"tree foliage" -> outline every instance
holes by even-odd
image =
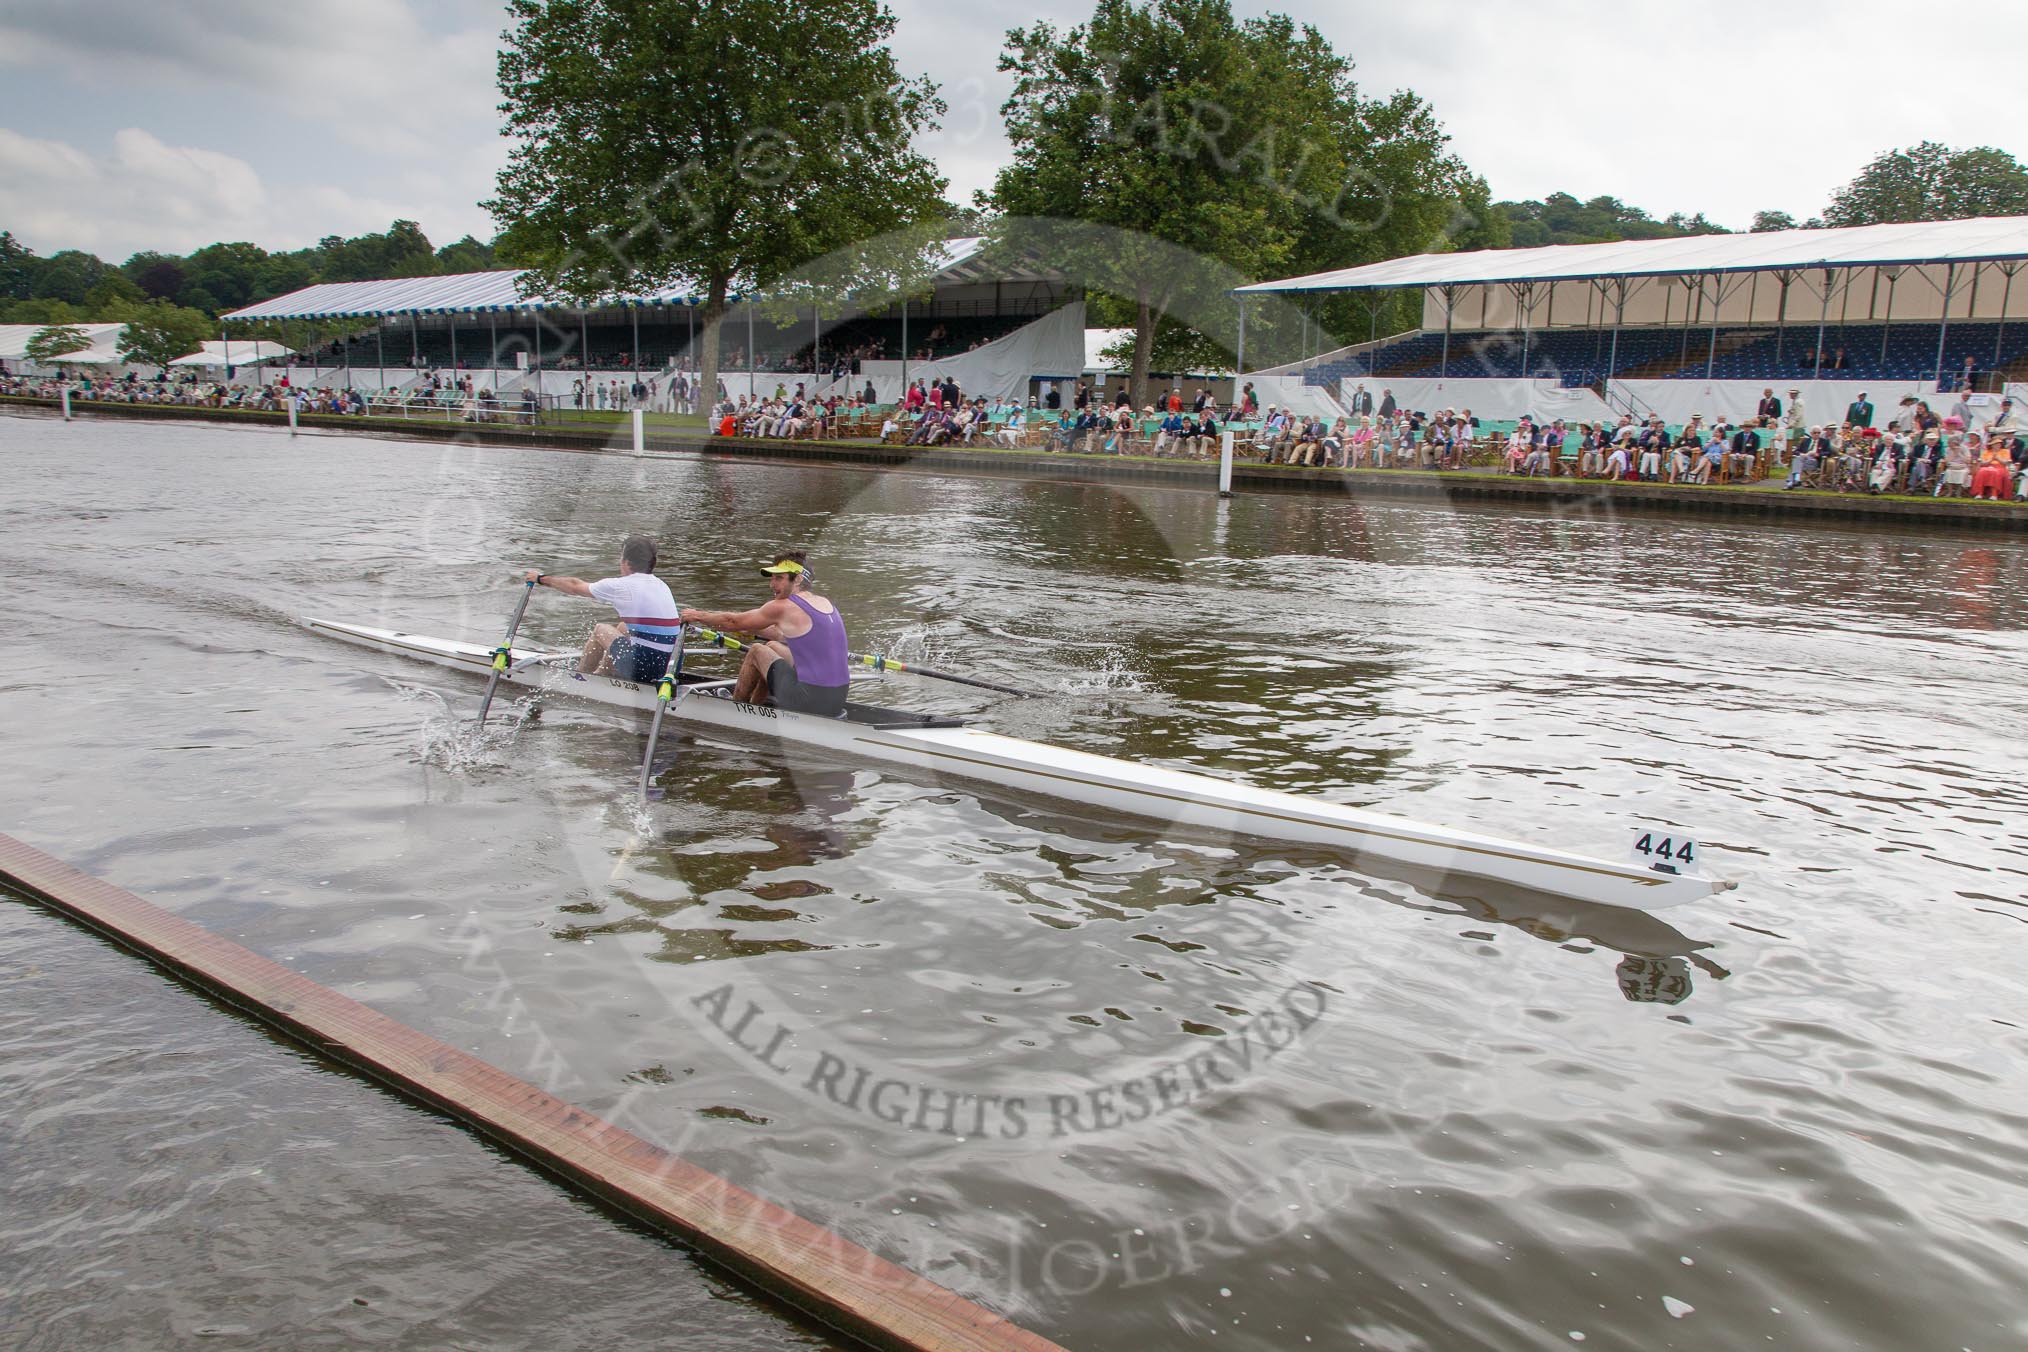
[[[999,67],[1015,76],[1014,92],[1002,109],[1015,158],[997,177],[992,197],[1007,241],[1132,304],[1134,398],[1146,403],[1148,373],[1165,317],[1184,317],[1202,332],[1216,321],[1223,348],[1231,303],[1220,299],[1229,281],[1346,266],[1448,244],[1451,231],[1484,226],[1485,190],[1445,149],[1447,137],[1427,106],[1410,92],[1374,100],[1359,94],[1351,67],[1314,29],[1277,14],[1238,20],[1226,0],[1098,0],[1089,21],[1063,32],[1045,22],[1008,32]]]
[[[1785,231],[1800,228],[1798,223],[1790,213],[1777,210],[1760,210],[1753,216],[1750,231],[1754,233]]]
[[[90,338],[85,329],[75,325],[52,325],[41,329],[29,337],[24,346],[25,355],[33,363],[46,366],[54,364],[66,355],[78,352],[90,346]]]
[[[0,230],[0,302],[28,299],[31,293],[35,256],[8,231]]]
[[[330,235],[308,249],[272,252],[250,242],[219,242],[182,256],[150,250],[137,252],[116,268],[84,251],[66,250],[41,259],[7,232],[0,231],[0,322],[45,323],[81,318],[95,322],[131,322],[150,302],[159,301],[212,316],[315,283],[483,270],[495,266],[492,245],[467,237],[436,251],[414,221],[395,221],[386,232],[350,237]]]
[[[1495,207],[1509,222],[1512,247],[1667,238],[1728,232],[1699,213],[1687,216],[1679,212],[1658,220],[1612,196],[1601,196],[1582,202],[1569,193],[1553,193],[1541,200],[1502,201]]]
[[[2028,170],[2011,154],[1988,146],[1955,150],[1936,142],[1925,141],[1911,148],[1892,150],[1874,159],[1851,182],[1837,192],[1823,215],[1826,225],[1839,226],[1936,221],[2028,214]]]
[[[583,301],[681,283],[700,289],[702,383],[710,390],[718,370],[720,325],[731,293],[767,288],[816,258],[921,221],[942,222],[944,179],[912,146],[915,135],[933,128],[945,108],[930,81],[903,79],[887,45],[895,19],[877,0],[514,0],[498,70],[506,132],[516,143],[488,207],[502,227],[501,253],[534,270],[545,287]]]
[[[213,320],[202,312],[155,299],[125,319],[125,327],[118,345],[118,354],[123,361],[164,367],[171,361],[199,350],[203,342],[216,332]]]

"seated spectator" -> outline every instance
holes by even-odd
[[[1026,425],[1026,413],[1018,405],[1008,414],[1004,423],[992,433],[993,438],[1009,449],[1017,448]]]
[[[1865,428],[1861,435],[1872,456],[1872,466],[1867,485],[1868,492],[1875,494],[1892,491],[1899,476],[1900,465],[1895,443],[1892,439],[1883,437],[1877,429]]]
[[[1054,451],[1070,451],[1074,446],[1079,433],[1077,422],[1072,415],[1072,411],[1061,407],[1059,402],[1046,449]]]
[[[1289,457],[1289,464],[1313,465],[1321,449],[1323,430],[1321,422],[1314,418],[1308,418],[1300,421],[1294,436],[1294,447]]]
[[[1978,459],[1972,482],[1972,497],[2002,500],[2009,495],[2012,471],[2011,458],[2000,437],[1993,438],[1990,445],[1983,444],[1980,434],[1972,433],[1967,436],[1968,453]]]
[[[1728,478],[1736,481],[1749,477],[1757,470],[1761,440],[1759,434],[1751,426],[1741,425],[1730,437],[1726,465]]]
[[[1256,451],[1264,462],[1275,463],[1281,458],[1280,454],[1291,433],[1289,416],[1279,411],[1272,405],[1268,405],[1266,418],[1261,428],[1256,432],[1254,443]]]
[[[1940,497],[1964,497],[1968,493],[1972,475],[1973,457],[1962,432],[1952,432],[1947,435],[1943,457],[1944,471],[1934,495]]]
[[[1576,475],[1581,478],[1592,477],[1602,473],[1605,455],[1606,436],[1603,427],[1587,423],[1580,423],[1580,448]]]

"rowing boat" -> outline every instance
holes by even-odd
[[[871,759],[1132,816],[1233,835],[1330,848],[1358,868],[1485,880],[1573,900],[1652,911],[1704,898],[1735,885],[1680,865],[1658,867],[1635,860],[1616,862],[1436,825],[1183,770],[1154,766],[1000,735],[971,727],[963,719],[849,703],[843,716],[821,718],[733,700],[728,682],[685,671],[668,715],[702,727],[770,736],[850,761]],[[503,680],[649,714],[658,703],[654,685],[575,672],[576,653],[516,645]],[[482,676],[493,672],[494,647],[312,618],[306,626],[332,638]]]

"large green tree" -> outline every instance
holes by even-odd
[[[1824,224],[1835,226],[1934,221],[2028,214],[2028,170],[2011,154],[1988,146],[1957,150],[1927,140],[1911,148],[1892,150],[1876,158],[1834,196],[1824,215]]]
[[[701,293],[701,367],[707,391],[718,376],[720,328],[730,293],[770,287],[810,260],[917,221],[942,218],[944,181],[912,144],[944,111],[932,83],[902,78],[888,45],[895,19],[878,0],[511,0],[512,22],[497,64],[506,133],[515,143],[488,207],[501,225],[501,257],[534,270],[543,288],[587,303],[620,292],[687,284]]]
[[[31,293],[34,298],[59,301],[74,305],[85,305],[93,289],[105,282],[109,266],[93,254],[78,250],[63,250],[43,261],[33,277]]]
[[[1232,281],[1344,266],[1443,245],[1447,226],[1478,222],[1483,214],[1463,211],[1471,176],[1443,151],[1446,137],[1425,104],[1410,92],[1377,101],[1360,95],[1350,65],[1314,29],[1277,14],[1239,20],[1226,0],[1098,0],[1089,21],[1063,32],[1044,22],[1008,32],[999,65],[1016,83],[1003,111],[1014,153],[991,194],[1005,237],[1131,305],[1133,398],[1148,403],[1148,372],[1167,318],[1225,330],[1214,298]]]
[[[117,349],[122,361],[164,367],[172,360],[195,352],[217,330],[211,318],[203,313],[157,300],[142,307],[127,320]]]
[[[22,244],[8,231],[0,230],[0,301],[23,300],[30,298],[34,273],[40,262],[32,251]]]

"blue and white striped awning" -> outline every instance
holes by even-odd
[[[705,300],[694,283],[682,282],[641,294],[616,296],[586,307],[574,301],[525,294],[522,287],[523,270],[504,270],[436,276],[318,284],[224,314],[225,320],[267,320],[445,314],[485,314],[535,311],[702,305]],[[937,282],[992,280],[975,260],[987,242],[982,236],[945,240],[935,261]],[[743,293],[727,297],[734,302],[745,299]]]

